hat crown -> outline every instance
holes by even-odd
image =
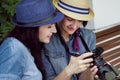
[[[94,15],[93,11],[90,9],[89,4],[89,0],[53,0],[53,3],[57,9],[63,13],[65,15],[70,17],[74,19],[86,21],[93,19]]]
[[[89,2],[88,0],[62,0],[60,1],[66,4],[70,5],[74,7],[81,8],[89,8],[89,4],[88,6]]]
[[[55,7],[54,9],[51,3],[50,5],[50,0],[24,0],[19,3],[18,4],[16,7],[16,18],[18,22],[22,22],[27,23],[32,22],[43,19],[47,17],[55,12]]]

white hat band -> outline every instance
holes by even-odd
[[[83,14],[89,14],[89,8],[79,8],[71,6],[65,3],[64,3],[60,0],[58,4],[59,6],[65,9],[76,13]]]

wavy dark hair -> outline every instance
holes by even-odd
[[[24,27],[20,27],[16,26],[3,40],[7,38],[8,37],[13,37],[17,39],[23,43],[30,51],[32,56],[34,57],[35,63],[40,71],[42,72],[43,76],[43,80],[45,80],[45,72],[44,68],[42,64],[41,53],[42,48],[44,43],[40,42],[38,36],[38,28],[40,27],[26,27],[28,28]]]
[[[89,21],[83,21],[83,26],[86,27],[86,26],[88,22]]]

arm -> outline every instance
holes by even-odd
[[[82,54],[82,55],[77,57],[71,56],[70,62],[69,63],[61,73],[51,80],[70,80],[70,79],[73,74],[77,74],[82,72],[86,70],[90,65],[90,61],[91,62],[94,60],[92,58],[84,59],[85,58],[92,55],[92,53],[85,53],[87,54]],[[65,75],[66,75],[66,76],[65,77]]]
[[[45,62],[44,66],[46,70],[47,74],[47,80],[70,80],[70,79],[73,74],[77,74],[86,70],[90,65],[89,63],[93,61],[93,59],[92,58],[84,59],[84,58],[92,55],[92,53],[87,53],[85,54],[84,54],[80,56],[77,57],[71,56],[69,64],[57,75],[55,73],[53,68],[48,59],[45,60],[45,57],[44,60],[44,64]]]
[[[80,80],[94,80],[94,76],[96,76],[97,79],[98,77],[96,74],[98,70],[96,66],[91,67],[93,68],[89,68],[80,74],[79,79]],[[87,74],[87,78],[86,76]],[[91,74],[91,75],[90,76],[90,74]]]
[[[39,71],[36,67],[34,63],[33,59],[30,53],[26,47],[17,40],[12,38],[10,38],[6,40],[0,47],[0,80],[33,80],[33,77],[36,80],[40,80],[42,79],[41,75]]]
[[[50,80],[70,80],[70,79],[72,75],[73,74],[69,71],[69,67],[66,67],[62,72],[55,77]]]
[[[18,63],[19,65],[17,58],[18,57],[14,54],[12,49],[14,49],[14,45],[12,45],[12,46],[8,44],[8,41],[10,40],[3,42],[0,46],[0,80],[20,80],[20,76],[19,78],[18,73],[20,73],[20,71],[18,71],[22,68],[16,64]]]

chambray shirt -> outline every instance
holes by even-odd
[[[69,48],[69,53],[67,52],[66,51],[63,45],[63,43],[62,45],[59,37],[58,34],[54,34],[51,39],[50,43],[49,43],[44,46],[44,50],[42,52],[42,59],[44,67],[45,67],[47,80],[49,80],[54,77],[56,76],[68,65],[70,57],[70,53],[74,53],[77,51],[74,51],[73,46],[72,48],[74,36],[72,34],[70,39],[67,43],[67,44]],[[95,49],[96,45],[95,47],[96,43],[96,37],[94,33],[90,30],[84,28],[80,28],[80,33],[83,37],[87,44],[90,49],[91,50]],[[86,52],[86,50],[82,43],[80,37],[79,39],[80,45],[80,49],[79,54],[82,54]],[[73,75],[71,78],[71,80],[77,80],[76,75]]]
[[[8,38],[0,45],[0,80],[42,80],[42,76],[41,73],[37,68],[34,62],[34,60],[29,51],[20,41],[12,37]]]

